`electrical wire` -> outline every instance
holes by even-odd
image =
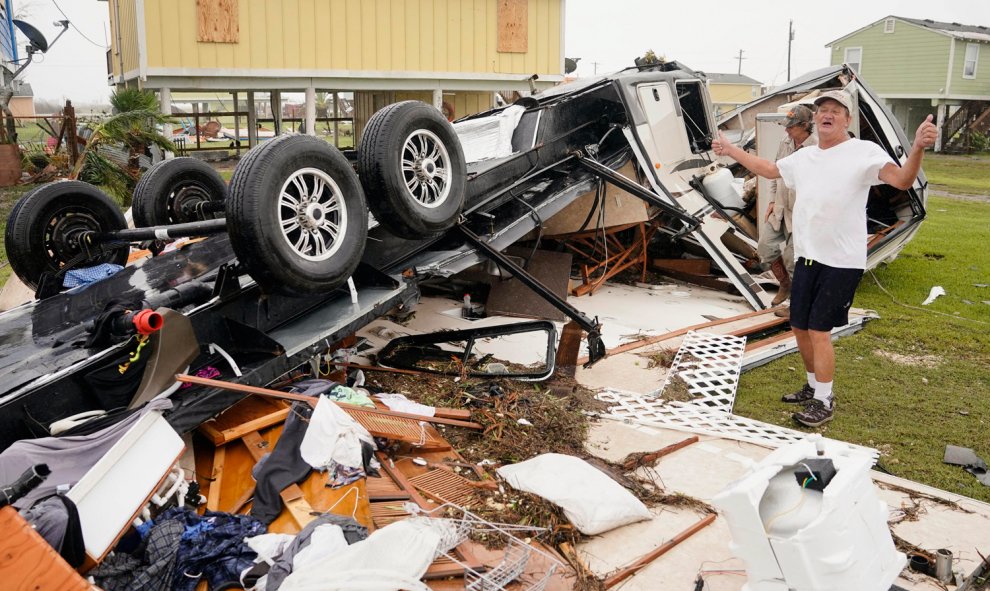
[[[93,45],[99,47],[103,49],[107,49],[109,47],[107,45],[98,43],[94,41],[84,34],[72,21],[61,8],[57,3],[56,0],[52,0],[53,3],[58,10],[67,21],[70,26],[81,36],[87,41]]]
[[[801,492],[799,501],[790,508],[775,515],[765,524],[765,531],[769,534],[771,530],[773,523],[780,518],[793,512],[801,508],[803,505],[808,495],[805,492],[807,484],[816,479],[813,475],[809,478],[805,478],[801,486]]]
[[[947,317],[952,319],[959,320],[981,324],[990,324],[988,322],[945,313],[930,309],[923,308],[902,303],[895,298],[893,294],[888,291],[879,281],[872,269],[868,272],[880,290],[891,298],[894,303],[903,307],[911,309]]]

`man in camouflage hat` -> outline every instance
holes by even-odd
[[[767,227],[760,233],[757,251],[764,268],[769,267],[779,284],[779,289],[771,304],[776,307],[789,298],[795,265],[792,232],[793,225],[792,216],[796,192],[778,179],[772,179],[770,183],[770,192],[766,214]],[[817,145],[818,139],[813,130],[813,110],[806,105],[798,104],[789,110],[781,123],[785,128],[787,136],[780,143],[775,161],[781,160],[803,147]],[[782,317],[789,317],[789,308],[777,310],[776,315]]]

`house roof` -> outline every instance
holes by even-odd
[[[720,84],[734,84],[757,85],[763,86],[761,82],[745,75],[729,73],[710,73],[706,72],[705,75],[711,83]]]
[[[30,83],[25,82],[17,80],[15,80],[12,86],[14,92],[13,96],[18,97],[34,97],[33,89]]]
[[[990,26],[978,25],[965,25],[958,23],[941,22],[930,19],[916,19],[889,15],[849,33],[826,44],[825,47],[830,47],[834,44],[877,24],[888,19],[895,19],[928,29],[934,32],[955,38],[977,41],[990,42]]]

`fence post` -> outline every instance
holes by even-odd
[[[65,106],[63,110],[63,127],[68,148],[71,165],[74,167],[79,157],[77,135],[76,136],[77,123],[74,109],[70,100],[66,100]]]

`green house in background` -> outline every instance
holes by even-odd
[[[910,137],[926,115],[935,113],[940,132],[935,151],[965,151],[968,146],[969,135],[974,131],[986,132],[990,125],[990,27],[888,16],[826,44],[831,50],[831,65],[848,64],[863,77],[893,112]]]

